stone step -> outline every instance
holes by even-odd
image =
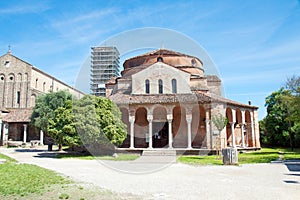
[[[176,150],[158,149],[155,149],[151,150],[143,150],[143,151],[142,155],[145,156],[176,156]]]

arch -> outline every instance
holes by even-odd
[[[159,94],[163,94],[163,82],[160,78],[158,81],[158,88]]]
[[[145,81],[145,93],[148,94],[150,93],[150,82],[147,78]]]
[[[158,58],[157,56],[157,62],[163,62],[163,58],[159,56]]]
[[[171,83],[172,85],[172,93],[175,94],[177,93],[177,80],[176,79],[172,79]]]
[[[129,117],[129,113],[128,109],[124,108],[120,108],[121,114],[121,119],[124,124],[126,124],[127,128],[126,126],[127,133],[126,138],[122,144],[121,147],[124,148],[129,148],[130,146],[130,126]]]
[[[177,106],[173,108],[173,120],[172,124],[173,142],[173,147],[178,148],[186,148],[187,146],[187,129],[186,112],[185,108],[179,105],[177,105]]]
[[[146,133],[148,133],[148,126],[149,124],[147,118],[147,109],[143,107],[140,107],[136,110],[135,115],[134,134],[134,146],[138,148],[146,148],[148,147],[148,143],[146,141]]]
[[[193,106],[192,113],[192,147],[195,148],[200,148],[207,145],[205,143],[206,135],[206,115],[204,107],[201,105],[197,104]]]
[[[252,135],[251,120],[252,122],[250,112],[251,111],[247,110],[245,112],[245,128],[246,136],[247,146],[252,147],[254,146],[254,143],[252,139]]]
[[[24,76],[24,81],[28,82],[28,73],[25,73]]]
[[[167,115],[167,111],[165,107],[158,105],[160,106],[156,106],[153,111],[153,124],[152,122],[153,129],[152,127],[153,133],[153,147],[156,148],[160,148],[167,147],[168,143],[168,128]]]
[[[19,73],[17,75],[17,80],[15,81],[22,82],[22,75],[23,74]]]
[[[15,76],[14,73],[10,73],[8,76],[8,80],[9,82],[13,82],[15,80]]]
[[[4,82],[5,80],[5,74],[1,73],[0,76],[0,82]]]
[[[32,108],[35,106],[36,99],[36,95],[34,94],[32,94],[30,98],[30,104]]]
[[[227,108],[226,109],[226,117],[228,120],[227,124],[226,125],[226,136],[227,146],[232,146],[232,133],[231,124],[233,121],[232,113],[232,109],[229,107]]]

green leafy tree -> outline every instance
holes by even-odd
[[[217,150],[217,154],[218,156],[220,155],[221,145],[221,132],[225,127],[228,121],[229,120],[225,117],[220,113],[214,116],[212,116],[212,121],[214,125],[218,130],[219,132],[216,143]]]
[[[31,123],[37,128],[42,130],[46,133],[49,134],[53,139],[58,138],[56,134],[52,135],[54,133],[53,131],[49,132],[48,131],[49,124],[51,121],[51,125],[50,130],[53,130],[54,126],[54,124],[57,120],[55,119],[58,115],[59,112],[62,112],[62,109],[67,105],[66,102],[72,100],[72,96],[69,92],[62,90],[61,91],[53,92],[41,95],[37,98],[36,103],[31,116]],[[59,149],[61,149],[62,145],[61,141],[59,140],[60,141],[56,141],[59,145]],[[59,108],[58,112],[56,110]]]
[[[300,141],[300,77],[293,76],[287,80],[285,87],[273,93],[266,98],[267,115],[260,123],[261,135],[263,145],[264,144],[275,146],[289,146],[293,149],[295,145],[299,147]]]
[[[81,141],[80,137],[77,133],[75,128],[74,115],[72,109],[72,102],[71,100],[67,100],[64,106],[60,107],[57,108],[54,112],[54,117],[49,119],[49,122],[47,130],[48,130],[48,134],[59,144],[59,150],[62,150],[62,145],[64,144],[70,146],[70,147],[79,146],[81,145]]]
[[[85,145],[89,146],[89,150],[94,149],[94,147],[99,147],[99,144],[103,146],[111,144],[119,145],[122,144],[126,137],[126,126],[121,120],[121,113],[119,109],[113,102],[106,98],[87,95],[82,98],[74,103],[73,112],[74,110],[76,127],[78,134],[80,134],[82,141]]]
[[[287,120],[286,120],[288,116],[288,112],[286,104],[284,104],[283,99],[284,96],[289,95],[289,91],[285,90],[282,88],[279,90],[274,92],[266,98],[267,115],[265,121],[265,137],[264,139],[267,144],[273,146],[288,146],[290,142],[289,141],[289,124]]]

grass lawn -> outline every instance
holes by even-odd
[[[292,152],[289,148],[262,148],[261,150],[252,152],[247,152],[239,153],[238,158],[239,164],[263,163],[269,163],[280,158],[284,160],[300,160],[300,149],[296,149]],[[221,159],[217,159],[216,155],[202,156],[187,156],[183,155],[183,156],[178,157],[178,161],[184,163],[188,164],[201,165],[222,165],[222,161]]]
[[[138,154],[120,153],[116,154],[118,155],[118,157],[108,156],[97,156],[87,155],[89,156],[77,154],[65,153],[60,153],[55,156],[57,158],[73,158],[87,160],[95,160],[93,159],[106,160],[123,161],[131,161],[136,159],[141,156]]]
[[[120,194],[96,187],[92,185],[80,183],[76,183],[60,175],[53,171],[29,164],[19,164],[14,160],[4,155],[0,154],[0,159],[7,159],[6,163],[0,165],[0,199],[5,200],[18,199],[22,200],[33,199],[41,199],[45,200],[56,199],[76,199],[80,200],[89,199],[96,199],[94,200],[103,199],[103,200],[110,199],[140,199],[140,197],[129,194]]]

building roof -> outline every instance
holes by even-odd
[[[257,109],[258,107],[240,103],[220,96],[216,95],[210,93],[210,94],[199,91],[196,92],[192,94],[138,94],[140,95],[132,94],[126,94],[119,92],[110,96],[110,100],[111,100],[117,104],[121,105],[144,104],[149,104],[170,103],[192,103],[196,102],[205,103],[216,103],[220,102],[235,106],[240,106],[244,107]]]
[[[31,112],[32,114],[32,109],[13,109],[15,110],[11,110],[8,114],[3,117],[3,122],[13,123],[17,123],[22,122],[26,123],[30,122]]]

